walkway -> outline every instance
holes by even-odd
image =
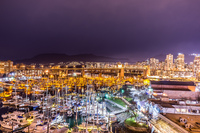
[[[122,101],[126,103],[128,106],[132,106],[132,104],[127,101],[127,100],[122,97],[120,97]]]
[[[128,109],[124,107],[108,99],[104,99],[107,101],[111,103],[124,110],[126,110]]]
[[[119,108],[121,109],[119,110],[117,110],[110,113],[117,115],[115,114],[119,114],[127,111],[128,109],[112,101],[108,99],[106,99],[106,101],[118,107]],[[109,106],[108,108],[111,110]]]
[[[116,115],[127,111],[128,110],[126,110],[118,110],[120,111],[115,111],[111,113]]]

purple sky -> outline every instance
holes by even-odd
[[[0,59],[13,59],[27,58],[42,53],[64,53],[72,55],[72,54],[91,53],[98,55],[104,55],[114,57],[126,57],[132,60],[141,60],[161,54],[166,54],[170,53],[175,54],[181,52],[187,55],[193,53],[200,53],[200,0],[31,0],[33,1],[25,0],[15,0],[11,1],[5,0],[1,0],[0,3]]]

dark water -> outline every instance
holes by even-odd
[[[69,128],[71,128],[78,124],[78,125],[85,121],[85,117],[80,116],[82,115],[77,115],[77,120],[76,122],[76,117],[74,114],[72,117],[68,117],[66,118],[66,122],[69,123]]]
[[[12,110],[8,107],[2,107],[1,105],[0,109],[0,120],[4,120],[3,119],[1,116],[3,114],[5,114],[9,112],[9,110]]]
[[[3,114],[4,114],[15,111],[16,109],[8,107],[2,107],[2,103],[0,103],[0,120],[2,121],[3,120],[2,115]],[[2,133],[6,131],[2,131],[0,128],[0,133]]]

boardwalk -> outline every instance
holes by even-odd
[[[120,111],[115,111],[111,113],[116,115],[127,111],[128,110],[126,110],[118,110]]]
[[[118,107],[119,108],[121,109],[119,110],[112,111],[112,114],[116,114],[114,115],[122,113],[127,111],[128,109],[110,100],[106,99],[106,101]],[[108,107],[110,110],[112,109],[108,106]]]
[[[106,101],[111,103],[124,110],[127,110],[127,108],[120,105],[108,99],[106,99]]]

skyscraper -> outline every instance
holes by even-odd
[[[196,55],[194,59],[193,68],[194,71],[197,75],[200,71],[200,56],[198,55]]]
[[[177,65],[176,63],[177,68],[179,71],[183,71],[184,69],[185,64],[184,59],[184,54],[180,53],[179,53],[176,60]]]
[[[165,70],[172,70],[173,68],[173,55],[172,54],[168,54],[167,56],[166,54],[165,66]]]

